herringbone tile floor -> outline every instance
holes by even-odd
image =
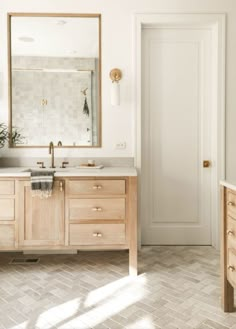
[[[0,253],[0,329],[10,328],[15,329],[86,329],[90,328],[103,329],[107,328],[148,329],[158,328],[169,329],[211,329],[236,329],[236,313],[226,314],[221,310],[220,305],[219,253],[210,247],[143,247],[139,254],[139,269],[140,275],[136,278],[129,278],[128,273],[128,253],[124,251],[110,252],[80,252],[76,255],[48,255],[40,256],[40,263],[32,265],[9,265],[11,258],[20,254]]]

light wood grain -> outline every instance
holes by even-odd
[[[228,215],[236,220],[236,191],[231,190],[227,188],[227,200],[226,204],[227,214]]]
[[[68,194],[73,195],[105,195],[103,194],[112,195],[116,195],[125,194],[125,180],[111,180],[106,179],[102,180],[70,180],[68,183]]]
[[[11,198],[4,199],[6,198],[0,198],[0,221],[4,220],[13,221],[15,218],[15,199],[9,199]]]
[[[70,236],[69,240],[71,245],[97,245],[118,244],[125,244],[125,224],[70,224]],[[97,233],[101,236],[96,236]]]
[[[232,218],[229,216],[227,216],[227,227],[226,234],[227,244],[227,248],[232,248],[236,250],[236,220]]]
[[[14,248],[15,244],[15,229],[14,225],[1,225],[0,223],[0,248],[5,247],[3,248],[7,248],[11,247]]]
[[[236,287],[236,250],[232,249],[228,249],[227,258],[227,274],[229,281],[233,287]]]
[[[129,177],[129,181],[128,200],[129,205],[128,212],[128,223],[129,229],[128,233],[129,247],[129,274],[135,277],[138,273],[137,244],[137,177]]]
[[[222,307],[225,312],[232,312],[234,309],[234,290],[232,286],[229,282],[227,276],[227,268],[228,264],[227,259],[227,252],[228,248],[227,243],[227,212],[226,203],[228,202],[227,197],[227,189],[222,186],[221,187],[221,272],[222,288],[221,301]]]
[[[14,195],[15,191],[15,184],[14,180],[0,180],[0,195]]]
[[[91,250],[129,250],[129,269],[130,275],[137,275],[137,177],[123,177],[116,179],[109,177],[105,177],[102,179],[79,177],[81,178],[69,178],[61,179],[65,188],[65,193],[60,191],[60,183],[57,178],[54,183],[53,196],[47,199],[41,199],[37,197],[32,197],[30,186],[30,181],[19,178],[13,178],[7,186],[14,186],[15,196],[7,195],[0,199],[0,204],[6,217],[1,221],[0,232],[1,243],[0,250],[67,250],[74,249]],[[9,219],[8,212],[12,213],[12,203],[14,203],[15,215],[9,226]],[[94,184],[97,186],[101,184],[102,188],[93,188]],[[94,210],[97,206],[98,210]]]
[[[102,199],[98,198],[94,199],[75,199],[69,199],[69,219],[72,220],[94,219],[99,220],[104,219],[125,219],[125,199],[108,199],[110,198]]]
[[[54,182],[53,193],[51,197],[44,199],[37,197],[33,197],[30,188],[29,182],[23,182],[21,186],[21,193],[24,197],[22,201],[22,209],[20,217],[20,245],[43,245],[47,246],[54,245],[64,245],[64,192],[60,192],[59,182]]]

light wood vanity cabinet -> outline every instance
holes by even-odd
[[[129,250],[129,269],[131,275],[137,275],[137,176],[122,177],[56,177],[52,197],[45,199],[31,196],[30,179],[0,179],[0,250],[61,250],[65,249],[70,250],[82,249],[97,250],[118,250],[125,249]]]
[[[129,249],[129,258],[130,274],[137,275],[137,177],[108,177],[106,178],[73,178],[66,180],[65,205],[66,203],[65,219],[66,223],[65,225],[68,230],[65,242],[66,246],[81,249]]]
[[[39,246],[37,247],[64,246],[64,189],[60,184],[64,185],[64,181],[56,181],[54,183],[53,192],[51,197],[42,199],[38,197],[33,197],[31,193],[30,181],[23,181],[19,182],[19,205],[20,203],[19,212],[19,247],[32,247]]]
[[[225,312],[234,312],[234,288],[236,288],[236,189],[230,188],[226,186],[221,186],[221,195],[222,203],[221,201],[222,224],[221,235],[222,233],[221,244],[221,258],[222,280],[222,306]]]
[[[17,247],[18,240],[16,234],[16,219],[15,215],[16,207],[15,181],[10,179],[0,180],[0,249],[6,250]]]
[[[105,179],[101,180],[68,180],[67,185],[66,197],[67,207],[67,216],[66,216],[69,228],[68,243],[70,245],[84,245],[88,246],[105,245],[112,245],[117,244],[126,246],[126,204],[128,201],[126,191],[126,179],[108,180]]]

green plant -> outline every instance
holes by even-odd
[[[0,148],[4,147],[4,146],[8,139],[8,131],[7,127],[4,123],[0,123]]]
[[[8,128],[6,124],[4,123],[0,123],[0,148],[4,147],[4,146],[8,141],[10,145],[14,145],[19,144],[23,142],[24,138],[17,127],[13,127],[11,132],[8,131]]]
[[[16,127],[12,127],[12,131],[8,133],[8,138],[10,145],[14,145],[21,144],[23,141],[25,137],[21,134],[20,130]]]

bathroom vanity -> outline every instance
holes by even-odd
[[[88,250],[129,250],[129,271],[131,275],[137,275],[137,174],[135,168],[110,168],[101,169],[79,169],[67,168],[56,171],[54,180],[53,195],[45,200],[31,195],[30,172],[22,168],[10,168],[0,169],[0,250]]]
[[[222,307],[225,312],[234,312],[234,290],[236,287],[236,185],[233,185],[226,182],[221,182],[221,220],[222,224],[221,229],[221,259],[222,293]]]

